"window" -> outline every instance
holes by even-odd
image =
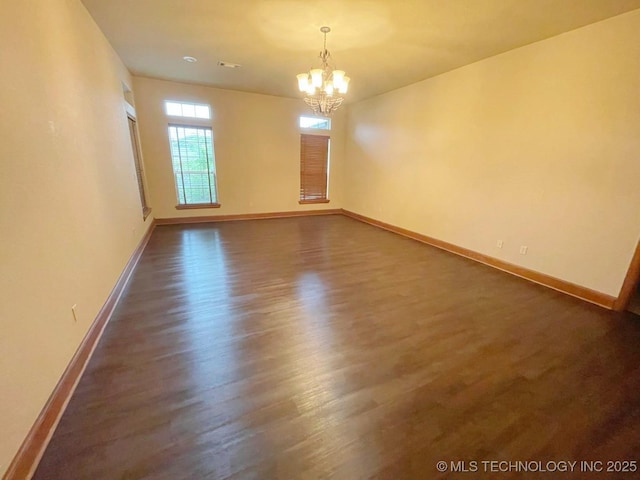
[[[169,124],[169,135],[171,156],[178,203],[177,208],[196,208],[219,207],[217,199],[215,164],[213,146],[212,131],[211,127],[205,127]]]
[[[300,203],[325,203],[329,202],[328,198],[329,156],[330,137],[317,135],[301,134],[301,141],[300,168]]]
[[[143,216],[145,220],[151,211],[151,209],[147,203],[143,177],[143,173],[140,150],[136,122],[134,118],[128,115],[128,121],[131,141],[136,175],[137,181]]]
[[[299,128],[319,129],[330,130],[331,128],[331,120],[328,118],[321,118],[305,116],[299,116]]]
[[[167,115],[170,116],[205,119],[210,119],[211,117],[210,107],[207,105],[167,101],[165,103],[165,110]]]

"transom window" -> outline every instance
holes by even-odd
[[[299,128],[314,129],[331,130],[331,120],[328,118],[322,118],[306,116],[299,116]]]
[[[206,127],[169,124],[169,135],[171,155],[178,204],[176,208],[190,208],[215,207],[219,206],[217,198],[215,160],[213,145],[212,128]]]
[[[183,117],[190,118],[207,119],[211,119],[211,113],[209,105],[190,103],[167,101],[165,103],[165,111],[168,116]]]

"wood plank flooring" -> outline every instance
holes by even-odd
[[[465,473],[436,470],[437,461],[486,461],[640,460],[640,316],[614,313],[491,268],[341,216],[330,216],[157,227],[35,474],[36,479],[248,479],[615,478],[640,478],[639,473],[559,473],[485,472]]]

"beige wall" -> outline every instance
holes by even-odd
[[[338,208],[342,206],[341,172],[344,146],[344,111],[339,110],[333,118],[329,193],[330,204],[298,205],[299,193],[300,131],[298,127],[298,115],[312,113],[301,100],[247,93],[145,78],[135,77],[134,82],[140,133],[153,209],[156,218],[215,215]],[[175,210],[176,198],[167,133],[168,118],[164,112],[164,100],[173,100],[209,104],[212,109],[212,122],[220,207],[215,209]]]
[[[617,296],[640,232],[640,11],[635,11],[491,58],[439,76],[350,106],[348,114],[344,208],[405,228],[615,296]],[[518,254],[521,244],[530,248],[525,256]],[[498,239],[505,241],[503,249],[495,247]]]
[[[0,146],[0,321],[0,476],[5,471],[110,291],[128,258],[146,230],[141,214],[126,118],[123,107],[122,81],[129,82],[128,73],[78,0],[31,0],[4,3],[0,17],[0,106],[0,129],[3,133]],[[70,307],[77,303],[78,322],[74,323]]]
[[[308,111],[301,101],[142,78],[133,79],[151,203],[156,218],[342,207],[616,296],[640,233],[640,107],[640,12],[634,12],[540,42],[351,106],[333,117],[330,204],[299,206],[299,133],[296,117]],[[0,93],[2,141],[0,145],[0,269],[0,426],[0,475],[4,472],[151,220],[142,221],[123,100],[121,81],[131,85],[130,76],[78,0],[34,0],[4,4],[0,22]],[[211,104],[221,209],[176,211],[163,102],[166,98]],[[530,248],[527,256],[517,254],[520,244]],[[77,304],[78,324],[72,318],[71,305]],[[494,247],[498,238],[505,241],[502,251]]]

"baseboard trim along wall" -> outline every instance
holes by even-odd
[[[150,238],[156,223],[152,221],[146,233],[133,252],[109,295],[87,332],[48,400],[22,444],[2,480],[22,480],[31,478],[58,423],[73,393],[122,293]]]
[[[2,480],[22,480],[31,478],[66,407],[117,304],[151,236],[156,225],[185,224],[237,220],[263,219],[318,215],[342,214],[342,209],[324,209],[318,210],[210,216],[202,217],[183,217],[159,219],[153,220],[146,233],[133,252],[101,309],[97,315],[49,398],[12,461],[4,475]]]
[[[440,240],[343,209],[324,209],[316,210],[243,214],[155,219],[131,255],[116,283],[86,334],[43,409],[26,437],[4,476],[2,480],[19,480],[31,478],[61,416],[112,314],[151,236],[156,225],[167,225],[292,217],[341,214],[354,219],[479,262],[609,309],[613,309],[616,301],[615,297],[538,272]]]
[[[404,236],[479,262],[564,293],[612,310],[616,301],[615,297],[532,270],[477,252],[431,237],[399,227],[343,209],[343,214],[354,219]]]
[[[614,305],[613,309],[617,311],[624,311],[628,306],[637,282],[640,276],[640,242],[638,242],[630,265],[624,280],[618,297]]]
[[[244,214],[215,215],[207,216],[186,217],[156,218],[156,225],[171,225],[178,224],[203,223],[225,221],[282,218],[318,215],[328,215],[343,214],[342,209],[320,209],[316,210],[287,211],[281,212],[252,213]]]

